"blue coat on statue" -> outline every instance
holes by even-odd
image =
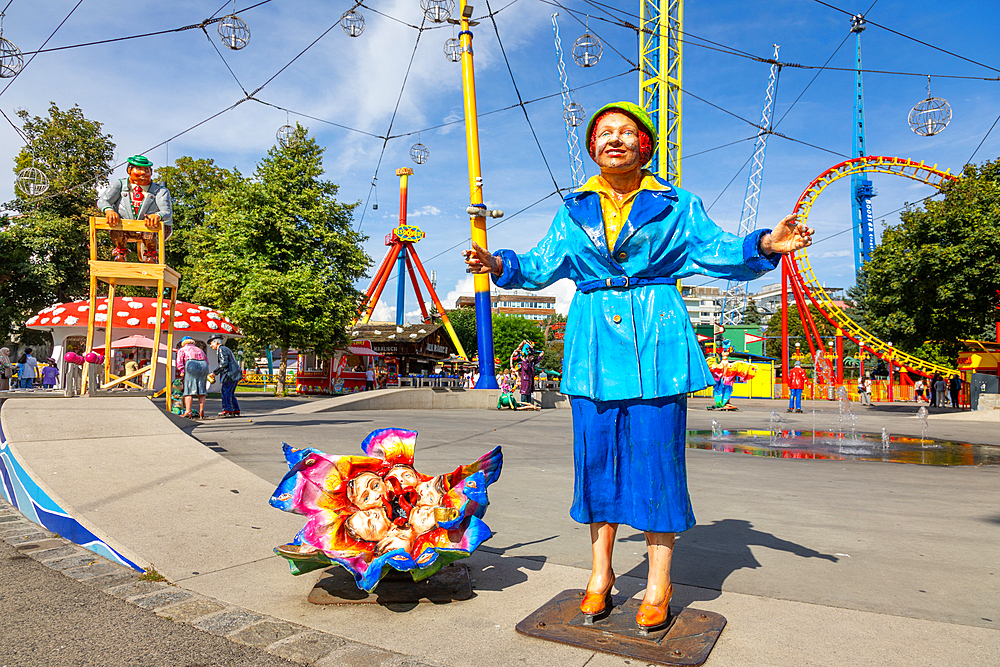
[[[607,247],[599,195],[591,190],[567,195],[548,232],[535,248],[522,255],[504,249],[494,254],[503,261],[503,273],[493,281],[500,288],[539,290],[564,277],[577,283],[614,277],[679,279],[697,274],[741,281],[753,280],[776,267],[781,255],[763,256],[759,250],[760,237],[771,230],[760,230],[742,238],[722,230],[706,215],[700,198],[658,179],[667,189],[639,191],[612,253]],[[711,385],[713,381],[675,284],[653,284],[621,289],[598,289],[589,293],[577,291],[571,304],[566,327],[562,393],[601,401],[654,398],[687,394]]]

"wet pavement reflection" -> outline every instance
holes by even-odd
[[[692,448],[767,457],[802,459],[858,460],[945,466],[966,465],[1000,465],[1000,447],[927,438],[881,434],[796,430],[691,430],[687,432],[687,447]]]

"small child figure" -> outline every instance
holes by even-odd
[[[54,359],[50,357],[51,358],[46,359],[46,365],[41,369],[43,388],[46,389],[53,389],[59,377],[59,371]]]

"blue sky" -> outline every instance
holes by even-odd
[[[421,13],[418,0],[372,0],[358,10],[366,20],[366,32],[352,39],[336,26],[255,95],[256,99],[293,110],[287,118],[305,124],[325,148],[326,177],[340,185],[341,200],[360,203],[355,222],[369,238],[364,247],[378,264],[386,252],[382,241],[398,216],[398,167],[411,166],[409,219],[428,234],[416,247],[428,270],[437,271],[439,294],[448,306],[472,288],[456,246],[469,236],[465,138],[461,123],[426,129],[463,118],[460,67],[444,58],[443,42],[454,33],[451,25],[424,30],[414,53]],[[39,54],[0,97],[0,108],[15,121],[18,108],[43,116],[50,100],[65,109],[77,103],[115,138],[119,160],[144,151],[157,165],[186,154],[250,173],[286,121],[286,112],[251,100],[162,146],[163,141],[237,102],[267,80],[337,21],[349,2],[275,0],[240,14],[251,28],[250,44],[238,53],[222,48],[213,24],[207,30],[232,69],[230,73],[201,29]],[[607,0],[605,5],[560,0],[561,8],[540,0],[517,0],[496,14],[497,29],[523,100],[552,96],[526,105],[541,152],[519,107],[480,117],[485,198],[490,206],[514,213],[553,192],[554,186],[569,187],[570,177],[550,16],[557,10],[566,52],[587,23],[606,45],[599,65],[586,69],[566,63],[575,98],[589,113],[609,100],[638,98],[636,32],[601,20],[617,17],[637,24],[638,1]],[[811,0],[686,2],[684,86],[691,93],[746,119],[757,121],[769,72],[767,64],[698,46],[708,41],[767,58],[777,42],[782,61],[810,65],[853,68],[855,52],[848,15]],[[757,225],[770,226],[788,212],[810,180],[851,153],[853,71],[823,71],[792,107],[817,70],[784,68],[779,79],[775,116],[778,132],[826,150],[770,136]],[[1000,113],[1000,82],[934,76],[931,93],[949,100],[955,117],[943,134],[928,138],[912,134],[905,119],[911,107],[926,97],[926,77],[869,73],[864,78],[868,153],[911,158],[959,172]],[[703,198],[712,218],[729,231],[737,230],[745,188],[755,128],[688,95],[684,100],[684,187]],[[868,20],[968,59],[1000,69],[994,42],[1000,7],[996,2],[941,3],[924,0],[877,0]],[[166,3],[84,0],[48,44],[49,48],[186,26],[233,9],[217,0],[176,0]],[[997,77],[1000,73],[870,24],[863,36],[864,68],[938,75]],[[816,273],[827,285],[847,287],[854,282],[849,232],[851,214],[846,178],[825,191],[809,218],[819,241],[810,253]],[[489,19],[473,29],[480,113],[515,105],[518,99]],[[26,52],[36,50],[79,0],[13,0],[6,11],[2,34]],[[555,196],[515,216],[506,218],[489,233],[489,247],[526,251],[543,236],[559,203]],[[888,176],[876,177],[875,220],[895,224],[899,207],[932,193],[929,187]],[[384,143],[362,132],[385,136],[398,98],[400,102],[390,134],[417,133],[388,141],[378,172],[377,212],[370,186]],[[0,160],[9,165],[22,144],[7,123],[0,126]],[[1000,155],[1000,129],[995,129],[975,155],[976,162]],[[834,0],[829,3],[851,13],[867,11],[873,0]],[[414,165],[407,154],[418,138],[431,152],[426,164]],[[394,317],[395,285],[391,283],[375,316]],[[13,170],[0,183],[3,201],[13,196]],[[552,288],[565,309],[573,286]],[[476,17],[488,13],[485,0],[474,1]],[[411,321],[418,309],[411,293],[406,306]],[[304,114],[359,130],[349,131],[298,114]],[[400,91],[412,54],[413,60],[401,99]],[[490,1],[495,12],[511,0]],[[584,156],[588,177],[597,171]],[[757,283],[778,281],[777,271]],[[705,278],[691,283],[721,285]],[[255,2],[238,0],[238,9]]]

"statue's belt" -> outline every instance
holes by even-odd
[[[590,280],[577,283],[577,289],[584,294],[590,293],[600,289],[626,289],[649,285],[676,285],[676,278],[658,277],[639,277],[617,276],[603,279]]]

